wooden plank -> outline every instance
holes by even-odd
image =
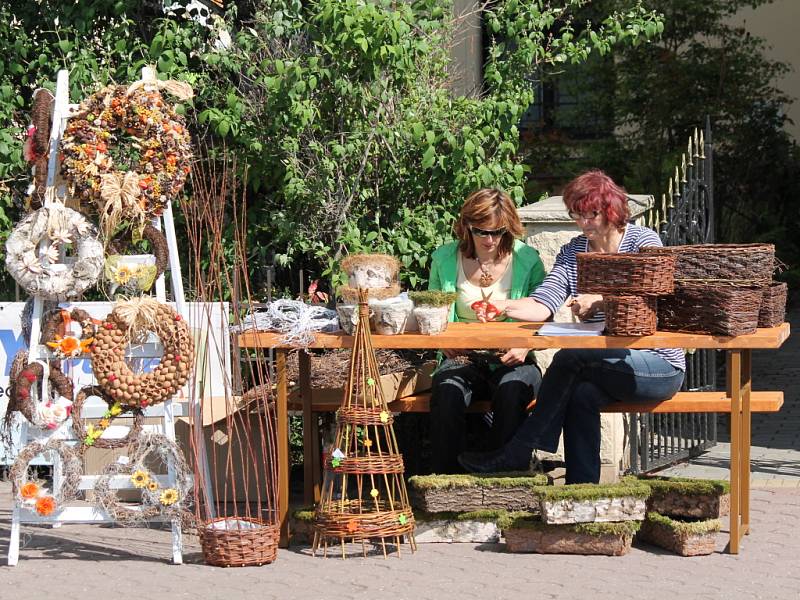
[[[731,399],[726,397],[725,392],[693,392],[680,392],[670,399],[659,402],[640,403],[634,402],[619,402],[603,407],[600,412],[609,413],[626,413],[630,412],[649,413],[673,413],[682,412],[697,413],[714,412],[729,413],[731,408]],[[781,391],[751,391],[751,412],[778,412],[784,403],[784,393]],[[407,412],[422,413],[430,411],[430,393],[425,393],[406,397],[390,402],[388,406],[392,412]],[[340,406],[341,402],[314,403],[312,408],[314,412],[335,412]],[[468,412],[485,412],[491,409],[488,401],[476,401],[469,406]],[[288,405],[291,410],[301,410],[300,404],[295,402]],[[534,401],[531,408],[535,407]]]
[[[650,336],[539,336],[535,335],[542,323],[459,323],[450,323],[446,331],[433,337],[413,332],[390,336],[372,334],[372,340],[374,348],[415,349],[497,349],[513,347],[522,347],[534,349],[561,348],[702,348],[725,349],[772,349],[780,347],[789,336],[790,328],[788,322],[772,328],[762,328],[751,334],[733,337],[694,333],[658,332]],[[240,348],[286,348],[280,342],[282,334],[270,332],[244,332],[237,337]],[[309,348],[352,348],[355,339],[341,332],[327,334],[317,333]]]

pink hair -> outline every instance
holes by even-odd
[[[563,192],[563,201],[569,212],[586,213],[593,211],[600,211],[609,222],[618,228],[623,229],[630,216],[627,195],[624,189],[616,184],[610,177],[600,170],[590,170],[580,175],[568,183]]]

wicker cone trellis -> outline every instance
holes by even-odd
[[[359,316],[342,407],[337,411],[336,447],[326,462],[321,500],[315,509],[313,553],[321,546],[326,557],[329,540],[339,540],[343,559],[347,556],[345,543],[349,540],[362,542],[362,553],[366,556],[366,540],[378,541],[385,557],[387,539],[394,542],[399,556],[403,537],[407,538],[412,552],[416,550],[414,535],[414,521],[403,476],[404,469],[393,428],[393,419],[379,383],[380,375],[370,333],[366,290],[361,290],[359,297]]]

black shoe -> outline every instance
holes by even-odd
[[[515,460],[509,457],[503,448],[489,452],[467,452],[461,453],[458,457],[459,462],[468,472],[475,473],[490,473],[516,471],[527,471],[530,463],[530,459],[520,460]]]

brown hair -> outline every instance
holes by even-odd
[[[616,184],[607,174],[599,170],[590,170],[577,177],[568,183],[563,192],[563,201],[568,211],[582,213],[593,211],[600,211],[608,221],[622,231],[630,217],[627,194],[624,189]]]
[[[498,189],[484,188],[471,193],[465,200],[458,218],[453,227],[454,232],[459,242],[459,249],[466,258],[475,258],[475,247],[470,229],[471,226],[496,217],[498,227],[506,228],[506,232],[503,236],[498,246],[498,256],[504,256],[512,251],[515,239],[522,236],[524,229],[518,216],[516,206],[507,193]]]

